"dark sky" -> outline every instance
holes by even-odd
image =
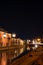
[[[43,4],[28,4],[28,1],[27,3],[23,1],[9,1],[5,3],[5,2],[2,3],[1,1],[0,8],[0,27],[2,27],[6,29],[6,30],[10,32],[14,32],[18,35],[17,36],[24,39],[38,37],[39,36],[43,37],[43,6],[42,8]]]

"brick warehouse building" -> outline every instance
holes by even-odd
[[[8,32],[4,30],[5,29],[0,28],[0,46],[8,46],[10,44],[8,43],[12,41],[10,41],[11,37],[11,34],[10,33],[6,33]]]
[[[7,32],[7,31],[2,28],[0,28],[0,47],[12,46],[17,45],[24,45],[24,41],[22,39],[18,38],[16,38],[12,37],[12,34]],[[14,36],[14,35],[13,34],[13,36]]]

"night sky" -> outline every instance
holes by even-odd
[[[30,38],[31,39],[35,37],[43,37],[43,6],[42,8],[43,4],[28,4],[28,1],[27,3],[23,1],[9,1],[5,3],[5,2],[2,3],[1,1],[0,8],[0,27],[1,27],[5,29],[9,32],[14,32],[18,35],[17,36],[23,39],[29,39]]]

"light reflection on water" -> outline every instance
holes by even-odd
[[[12,59],[16,58],[18,56],[23,52],[23,48],[14,50],[5,51],[1,52],[0,50],[0,65],[10,65]]]

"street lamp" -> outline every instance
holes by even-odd
[[[12,37],[15,38],[16,36],[15,32],[14,34],[13,32]]]
[[[14,33],[12,34],[13,42],[14,44],[14,39],[16,36],[16,34]]]

